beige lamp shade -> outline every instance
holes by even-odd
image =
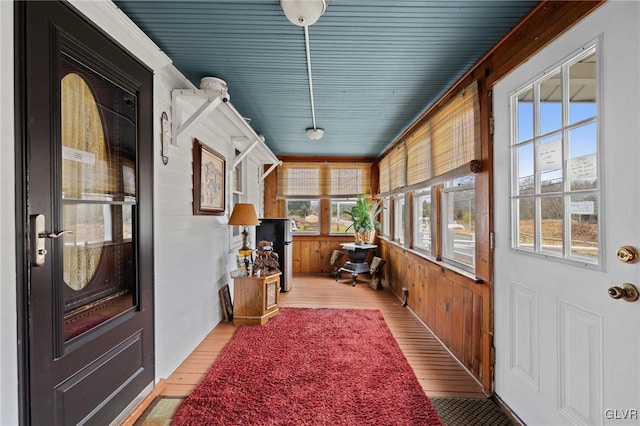
[[[254,206],[250,203],[236,203],[231,215],[228,221],[228,225],[249,226],[256,226],[260,224],[258,220]]]

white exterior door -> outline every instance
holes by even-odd
[[[603,424],[640,424],[640,303],[613,299],[607,294],[610,287],[630,283],[640,287],[640,263],[626,264],[617,259],[616,252],[622,246],[640,247],[640,25],[640,2],[613,1],[604,5],[496,84],[493,93],[495,128],[494,140],[495,188],[495,392],[528,425]],[[570,105],[565,106],[544,87],[532,90],[528,99],[521,90],[549,78],[596,41],[597,76],[597,117],[592,123],[598,142],[582,152],[578,152],[578,132],[564,116],[574,113],[572,102],[580,103],[580,95],[570,87],[565,93]],[[519,133],[525,122],[512,119],[514,96],[520,96],[522,112],[534,107],[535,91],[543,99],[570,126],[559,130],[555,136],[536,140],[534,136],[517,151],[512,144],[530,137]],[[542,109],[531,121],[542,135],[548,122],[547,110]],[[573,184],[580,163],[592,170],[586,172],[585,186]],[[582,219],[592,235],[584,238],[574,231]],[[553,220],[558,223],[559,235],[551,235]],[[527,169],[531,186],[526,189]],[[550,213],[555,202],[560,210]],[[582,193],[583,187],[594,189]]]

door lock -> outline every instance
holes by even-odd
[[[633,302],[639,299],[639,295],[638,290],[633,284],[625,283],[619,286],[613,286],[608,289],[608,293],[611,298],[616,299],[622,299],[628,302]]]
[[[56,233],[52,232],[47,233],[45,230],[45,217],[41,214],[35,214],[30,216],[30,260],[31,266],[38,267],[45,265],[45,259],[47,252],[45,248],[45,239],[57,239],[65,234],[73,233],[73,231],[68,230],[64,230]]]
[[[45,218],[43,214],[30,215],[30,260],[31,266],[39,267],[44,265],[47,252],[45,248],[45,239],[41,236],[45,231]]]
[[[618,249],[616,253],[617,259],[624,263],[634,263],[638,261],[638,251],[632,246],[623,246]]]

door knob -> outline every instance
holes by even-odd
[[[624,263],[634,263],[638,261],[638,251],[634,247],[630,246],[624,246],[617,249],[616,255],[619,260]]]
[[[622,299],[628,302],[633,302],[639,299],[639,294],[637,288],[633,284],[625,283],[619,286],[613,286],[608,289],[608,293],[611,298],[616,299]]]

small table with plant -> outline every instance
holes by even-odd
[[[340,245],[346,252],[349,259],[338,271],[336,281],[341,278],[341,272],[347,272],[352,274],[352,286],[356,286],[357,277],[359,273],[369,273],[370,269],[369,265],[366,261],[369,251],[378,247],[377,245],[364,243],[360,244],[352,243],[341,243]]]

